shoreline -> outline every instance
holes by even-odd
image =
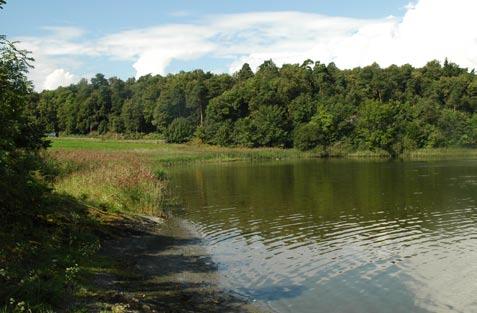
[[[382,160],[415,160],[460,158],[477,158],[477,148],[467,147],[427,148],[405,151],[393,158],[384,151],[368,151],[333,149],[327,152],[319,150],[301,151],[294,149],[260,147],[256,148],[232,147],[223,147],[191,142],[183,144],[170,144],[160,140],[150,139],[115,139],[96,137],[61,137],[57,138],[51,138],[52,146],[47,150],[52,151],[75,151],[82,150],[100,152],[126,152],[138,153],[148,157],[154,162],[165,165],[199,162],[230,162],[240,160],[274,160],[297,159],[345,159],[356,160],[362,159],[367,160],[371,159]]]
[[[130,215],[120,214],[120,218],[109,224],[111,236],[103,240],[99,256],[116,261],[117,270],[114,274],[99,270],[91,274],[91,280],[96,291],[94,296],[83,298],[78,305],[92,312],[99,312],[104,309],[116,312],[263,312],[268,310],[219,286],[219,275],[217,267],[202,244],[202,240],[186,225],[184,220],[176,217],[165,219],[142,215]]]

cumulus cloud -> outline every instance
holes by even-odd
[[[170,24],[118,32],[94,39],[86,40],[84,31],[76,28],[48,28],[49,36],[23,39],[24,43],[33,51],[38,60],[40,74],[35,70],[32,75],[39,86],[46,86],[46,77],[58,69],[66,69],[56,75],[65,81],[72,80],[66,73],[75,71],[72,65],[81,56],[102,56],[131,63],[138,77],[149,73],[165,74],[171,62],[194,60],[205,56],[227,60],[230,72],[238,70],[245,61],[255,68],[264,61],[271,58],[278,64],[289,63],[299,63],[308,58],[325,62],[335,62],[339,67],[347,68],[366,65],[376,61],[382,66],[409,63],[420,67],[433,58],[441,60],[447,57],[464,67],[477,68],[477,19],[473,16],[477,9],[477,0],[420,0],[407,5],[403,18],[387,17],[380,19],[361,19],[329,16],[300,12],[256,12],[207,16],[190,23]],[[211,63],[211,68],[217,67]]]
[[[74,27],[43,27],[49,33],[45,36],[39,37],[20,37],[15,39],[20,41],[20,48],[24,49],[31,52],[35,60],[34,67],[30,72],[30,78],[33,82],[37,90],[49,89],[53,89],[59,86],[65,86],[77,81],[77,77],[62,67],[67,66],[72,70],[77,69],[81,64],[77,58],[77,56],[81,55],[88,51],[87,45],[83,42],[74,42],[85,34],[84,30]]]
[[[56,69],[48,75],[47,75],[43,84],[43,89],[50,90],[55,89],[61,86],[67,86],[77,81],[76,76],[68,72],[63,69]]]
[[[175,24],[136,30],[132,30],[110,35],[102,38],[98,42],[96,48],[98,52],[124,60],[129,60],[134,61],[133,67],[136,69],[136,76],[140,76],[151,73],[156,74],[166,74],[166,68],[172,60],[191,60],[209,53],[213,53],[217,48],[214,42],[207,40],[215,31],[209,26],[195,25],[187,25]]]

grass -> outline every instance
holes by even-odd
[[[166,184],[164,180],[164,173],[159,169],[154,170],[152,163],[149,159],[140,154],[121,151],[116,152],[92,150],[54,150],[49,153],[49,157],[57,162],[61,174],[54,185],[56,191],[70,195],[92,206],[116,212],[130,212],[157,215],[161,213],[160,209],[163,202],[166,189]]]
[[[59,149],[78,150],[78,149],[97,150],[107,150],[116,151],[120,150],[139,151],[157,149],[158,145],[161,144],[165,145],[163,140],[133,140],[111,139],[104,139],[81,137],[63,137],[61,138],[49,138],[52,142],[51,150]]]
[[[240,160],[290,159],[319,157],[320,153],[308,152],[303,152],[293,149],[267,148],[236,148],[220,147],[194,143],[182,144],[167,144],[163,141],[153,140],[107,140],[87,138],[56,138],[52,140],[51,151],[63,151],[72,150],[114,152],[125,151],[138,154],[152,161],[166,165],[170,164],[188,162],[201,162],[205,161],[226,162]]]
[[[441,159],[452,158],[477,158],[477,149],[473,148],[434,148],[432,149],[421,149],[404,153],[402,158],[413,159],[428,159],[437,158]]]
[[[127,152],[139,154],[153,161],[167,165],[186,162],[202,162],[206,161],[217,162],[224,162],[240,160],[260,160],[317,158],[327,154],[319,150],[307,152],[303,152],[293,149],[267,148],[236,148],[220,147],[194,143],[182,144],[167,144],[161,140],[131,140],[105,139],[78,137],[53,138],[51,151],[69,151],[73,150],[92,151]],[[403,153],[401,157],[405,159],[467,157],[477,157],[477,148],[433,148],[431,149],[420,149]],[[389,154],[384,151],[353,151],[348,148],[332,147],[327,155],[333,157],[360,158],[390,158]]]
[[[92,273],[117,269],[113,260],[104,260],[97,255],[103,235],[107,237],[110,226],[125,218],[124,214],[117,214],[113,212],[124,212],[160,215],[166,191],[166,183],[163,170],[155,168],[151,159],[144,153],[131,150],[130,144],[137,146],[138,142],[127,142],[127,149],[118,149],[118,144],[113,144],[114,149],[54,149],[46,152],[45,158],[48,162],[45,179],[55,192],[45,194],[44,199],[38,204],[41,210],[19,216],[11,222],[5,223],[0,229],[0,312],[53,312],[58,310],[70,312],[80,312],[74,304],[81,295],[94,293],[88,283],[88,276]],[[144,152],[144,146],[151,145],[148,141],[141,148]]]

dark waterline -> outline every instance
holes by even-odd
[[[477,312],[477,199],[477,160],[463,160],[418,162],[381,161],[312,160],[308,161],[252,163],[204,164],[170,169],[176,194],[183,203],[182,214],[195,224],[204,237],[223,277],[224,286],[257,300],[265,302],[279,312]]]

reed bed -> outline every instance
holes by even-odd
[[[114,211],[125,211],[153,215],[160,214],[166,191],[166,183],[163,178],[162,170],[154,170],[151,162],[141,154],[129,152],[120,152],[81,150],[57,150],[50,152],[50,157],[57,162],[60,169],[60,174],[54,186],[57,191],[71,195],[91,205]]]

